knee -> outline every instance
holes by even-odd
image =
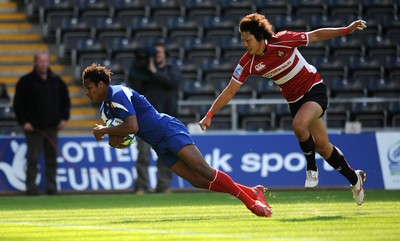
[[[295,118],[292,123],[292,129],[296,136],[298,140],[302,141],[308,139],[309,135],[310,135],[307,124],[306,122],[300,119],[297,119]]]

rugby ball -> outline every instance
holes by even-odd
[[[127,147],[134,143],[135,141],[135,135],[133,134],[129,134],[131,135],[127,135],[124,137],[124,141],[120,143],[120,146]],[[116,118],[111,118],[106,121],[106,125],[109,126],[117,126],[123,123],[124,121],[122,119]]]

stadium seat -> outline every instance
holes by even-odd
[[[236,22],[229,18],[216,16],[211,16],[213,17],[209,17],[205,18],[203,24],[202,24],[204,31],[203,35],[207,38],[211,39],[215,44],[219,46],[223,44],[223,43],[227,38],[231,38],[239,35],[237,24]]]
[[[365,56],[365,48],[364,48],[361,40],[352,36],[353,35],[346,35],[348,36],[343,36],[336,38],[334,38],[328,41],[329,43],[331,54],[333,57],[338,58],[342,60],[344,64],[349,64],[350,58],[350,57],[354,56],[358,56],[358,58]]]
[[[108,54],[106,49],[104,45],[97,39],[81,39],[76,42],[76,46],[75,47],[71,49],[71,65],[74,70],[78,66],[82,64],[80,63],[84,63],[93,62],[92,58],[101,59],[106,59],[108,58]],[[76,73],[75,77],[79,79],[80,73]],[[89,61],[85,59],[90,59],[90,61]]]
[[[293,118],[292,118],[288,104],[278,104],[277,106],[276,104],[275,115],[275,124],[276,128],[284,130],[292,130],[292,126],[291,128]]]
[[[266,0],[268,1],[262,0],[257,0],[256,3],[257,12],[261,14],[265,15],[269,22],[274,26],[275,26],[278,18],[286,17],[288,16],[292,16],[292,9],[291,0],[280,1]]]
[[[379,60],[373,58],[367,57],[363,57],[359,58],[358,56],[350,56],[348,65],[349,67],[349,76],[366,75],[370,74],[371,75],[379,75],[383,76],[383,73],[384,69]]]
[[[68,1],[64,0],[61,1],[57,0],[45,0],[39,7],[39,23],[42,27],[42,34],[43,38],[49,41],[55,41],[55,34],[56,30],[62,23],[66,19],[70,19],[76,16],[74,9],[74,5],[72,1]]]
[[[275,105],[239,105],[238,108],[238,115],[240,126],[243,129],[249,131],[269,131],[275,128],[274,123],[275,125],[274,115]]]
[[[332,16],[334,18],[339,19],[343,22],[344,26],[346,26],[355,20],[362,16],[362,6],[359,0],[329,0],[325,2],[327,2],[328,10],[328,16]]]
[[[387,107],[388,113],[388,120],[389,124],[393,127],[400,127],[400,102],[398,101],[394,101],[396,102],[392,102],[388,103],[388,109]]]
[[[131,27],[132,33],[132,38],[140,44],[144,46],[153,44],[153,43],[159,39],[162,39],[167,37],[167,30],[165,26],[160,25],[156,22],[155,22],[153,18],[149,17],[138,17],[133,20]]]
[[[139,0],[111,0],[113,4],[110,4],[111,17],[115,17],[120,21],[122,25],[127,26],[131,24],[134,20],[135,18],[139,17],[141,18],[150,16],[150,10],[149,6],[144,4],[143,1]]]
[[[367,56],[374,59],[378,60],[381,64],[381,65],[385,65],[386,58],[389,56],[393,56],[398,55],[399,49],[399,45],[388,37],[384,35],[382,36],[376,36],[369,35],[371,36],[365,36],[364,40],[364,44],[366,41],[367,52]]]
[[[293,16],[297,16],[302,18],[309,22],[313,21],[315,19],[320,19],[327,16],[328,14],[328,10],[327,6],[324,1],[320,0],[309,0],[307,1],[297,0],[292,2],[293,10]]]
[[[186,100],[211,100],[215,98],[216,96],[215,90],[213,85],[204,81],[200,81],[187,79],[185,80],[184,80],[182,85],[183,95],[183,99]]]
[[[165,23],[167,23],[168,35],[168,39],[177,43],[181,45],[183,47],[188,38],[194,39],[200,37],[202,37],[202,32],[201,28],[197,22],[187,17],[179,17],[177,18],[171,18]]]
[[[178,106],[177,115],[176,117],[187,126],[190,123],[195,123],[199,122],[201,117],[200,114],[200,107],[196,105],[192,106]]]
[[[79,18],[66,18],[68,19],[64,19],[60,26],[56,29],[56,45],[58,46],[62,43],[67,43],[65,42],[69,37],[70,36],[72,37],[77,36],[87,36],[94,37],[94,30],[95,30],[93,26],[91,26],[81,19]]]
[[[122,23],[115,18],[106,17],[104,18],[99,18],[95,24],[95,33],[97,37],[98,38],[104,43],[112,41],[112,39],[120,37],[124,37],[129,38],[131,34],[130,29],[131,28],[126,28]]]
[[[378,22],[384,22],[387,17],[397,17],[397,6],[394,0],[364,0],[363,4],[365,15],[367,19],[373,19],[377,21]]]
[[[337,129],[344,129],[346,122],[349,121],[350,115],[350,105],[349,103],[345,103],[331,102],[328,107],[326,113],[324,117],[326,124],[328,128]]]
[[[189,17],[194,20],[199,24],[203,22],[206,17],[213,16],[221,16],[221,7],[212,0],[186,0],[182,6],[184,6],[184,12],[185,16]]]
[[[244,16],[250,13],[256,12],[257,9],[255,5],[252,1],[244,0],[233,0],[235,1],[229,0],[219,0],[219,4],[221,7],[221,16],[222,16],[235,22],[239,22]]]
[[[366,95],[366,86],[363,85],[362,82],[356,79],[336,79],[332,81],[331,90],[331,95],[336,98],[348,98],[361,97],[365,97]]]
[[[298,16],[287,16],[285,17],[277,17],[276,20],[275,28],[275,32],[278,32],[286,30],[291,31],[303,32],[311,30],[310,25],[311,24],[304,19]]]
[[[370,95],[374,97],[400,97],[400,79],[380,78],[371,78],[368,83],[368,90],[371,94]]]
[[[363,128],[382,128],[387,126],[387,122],[386,115],[387,117],[386,108],[386,103],[381,102],[379,103],[361,102],[363,103],[352,103],[351,108],[351,115],[350,117],[352,121],[357,121],[361,122]]]
[[[75,0],[75,7],[77,15],[77,16],[81,17],[90,16],[96,17],[97,16],[111,16],[110,8],[109,7],[108,0],[89,0],[91,1],[85,0]]]
[[[194,39],[188,39],[185,43],[185,59],[189,59],[198,64],[198,66],[202,66],[203,64],[204,58],[211,60],[212,59],[218,58],[217,53],[217,47],[212,41],[205,38],[196,38]]]
[[[150,0],[148,4],[149,4],[150,8],[150,14],[158,24],[162,25],[169,21],[169,19],[174,18],[176,18],[184,16],[184,9],[183,5],[180,4],[178,0]]]
[[[181,76],[182,80],[189,79],[195,81],[201,81],[203,78],[202,73],[203,73],[202,69],[199,68],[197,64],[190,60],[184,59],[177,59],[176,62],[177,66],[180,68],[181,72]]]
[[[108,44],[112,44],[111,47],[112,45],[111,49],[108,45],[106,45],[109,50],[112,50],[111,55],[113,57],[114,57],[120,54],[132,54],[136,50],[142,46],[135,41],[131,39],[122,37],[123,38],[114,38],[112,42],[113,43],[107,42]]]

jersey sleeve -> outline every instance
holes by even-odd
[[[133,106],[131,98],[133,94],[132,92],[128,91],[120,90],[113,95],[112,100],[113,111],[116,113],[114,114],[123,120],[129,116],[136,115],[136,111]]]
[[[273,37],[277,38],[277,41],[273,44],[283,45],[292,47],[296,47],[301,46],[308,45],[308,36],[306,32],[297,32],[287,31],[283,31],[278,33]]]
[[[250,73],[248,66],[248,59],[246,53],[239,61],[239,62],[234,71],[231,78],[232,79],[240,83],[244,83],[248,77]]]

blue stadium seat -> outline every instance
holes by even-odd
[[[245,0],[219,0],[219,4],[221,7],[221,16],[222,16],[233,21],[237,23],[246,15],[251,13],[256,12],[257,9],[255,4],[251,1]]]
[[[148,4],[149,4],[150,8],[151,9],[150,14],[158,24],[164,24],[170,20],[168,19],[175,18],[176,18],[184,16],[184,7],[179,2],[179,0],[150,0]]]
[[[326,124],[328,128],[337,129],[344,129],[346,122],[350,120],[350,104],[348,103],[344,103],[330,102],[325,115],[324,118],[326,120]]]
[[[194,20],[200,24],[204,21],[204,18],[211,16],[221,16],[221,8],[215,1],[211,0],[187,0],[182,3],[182,6],[184,6],[184,12],[185,16],[189,17]]]
[[[202,37],[202,32],[200,27],[199,29],[199,24],[195,21],[194,20],[187,17],[180,17],[178,18],[172,18],[167,21],[168,37],[171,41],[175,41],[176,42],[182,46],[184,45],[186,40],[189,38],[196,39],[194,38]]]
[[[388,124],[393,127],[400,127],[400,102],[396,101],[397,102],[392,102],[388,103],[387,112],[388,110]]]
[[[363,128],[382,128],[387,126],[387,120],[386,115],[387,103],[381,102],[377,103],[365,102],[362,103],[358,102],[351,105],[351,114],[350,119],[353,121],[357,121],[361,122]]]
[[[153,18],[149,17],[139,17],[134,19],[131,26],[132,34],[132,38],[136,41],[142,45],[150,45],[159,39],[162,39],[167,37],[167,30],[164,26],[157,23]]]
[[[225,42],[226,37],[232,37],[237,36],[240,34],[239,33],[236,21],[235,23],[232,19],[226,17],[213,16],[205,18],[203,24],[202,24],[204,31],[203,35],[207,38],[211,39],[212,41],[218,45],[222,45],[224,40]]]
[[[271,24],[275,26],[277,21],[277,19],[292,16],[293,9],[291,0],[278,1],[272,0],[257,0],[255,2],[257,10],[258,13],[265,15],[268,20]]]

